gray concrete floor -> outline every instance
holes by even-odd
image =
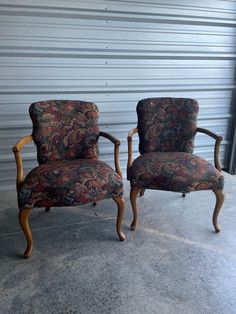
[[[226,200],[219,219],[222,229],[220,234],[214,233],[211,218],[215,201],[214,194],[210,191],[204,191],[188,194],[184,200],[179,193],[146,190],[145,196],[138,199],[140,223],[135,233],[128,229],[132,218],[131,208],[128,197],[129,187],[126,182],[126,212],[123,228],[127,238],[125,242],[119,242],[115,231],[116,205],[112,200],[106,200],[98,204],[96,208],[90,205],[80,207],[52,208],[51,213],[45,213],[43,209],[34,209],[31,215],[30,222],[34,240],[34,249],[31,259],[26,260],[21,257],[25,247],[25,240],[17,221],[18,210],[16,205],[15,192],[0,193],[0,313],[18,313],[64,313],[123,313],[188,313],[222,313],[227,314],[236,313],[236,182],[236,178],[226,174]]]

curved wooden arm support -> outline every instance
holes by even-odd
[[[119,156],[119,151],[120,141],[113,136],[105,132],[100,131],[99,134],[99,136],[101,136],[111,141],[114,145],[114,157],[115,167],[116,171],[121,178],[122,178],[122,174],[120,165]]]
[[[223,139],[223,137],[216,134],[206,129],[202,128],[197,128],[197,130],[195,131],[209,135],[211,137],[216,140],[214,150],[214,163],[216,168],[220,171],[221,171],[221,165],[219,157],[220,145],[220,144]]]
[[[19,187],[22,182],[23,182],[24,178],[23,167],[23,163],[22,158],[20,153],[23,147],[28,143],[33,140],[32,134],[24,137],[13,146],[12,150],[15,156],[15,158],[17,169],[17,175],[16,182],[17,192],[19,189]]]
[[[137,128],[132,128],[129,132],[127,137],[128,145],[128,154],[127,171],[127,178],[129,181],[129,169],[132,165],[132,139],[133,135],[137,133],[138,132],[138,128],[136,127]]]
[[[200,132],[208,135],[216,140],[221,141],[222,141],[223,137],[222,139],[222,136],[220,136],[207,129],[203,128],[199,128],[198,126],[197,131],[198,132]]]

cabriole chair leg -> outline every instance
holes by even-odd
[[[212,221],[214,226],[215,230],[217,233],[221,231],[221,229],[219,225],[217,220],[218,218],[219,213],[224,202],[224,194],[223,190],[215,189],[213,189],[213,191],[216,197],[216,202],[215,209],[214,209]]]
[[[19,216],[19,221],[26,238],[27,242],[27,246],[24,253],[24,257],[28,258],[29,257],[31,256],[33,244],[32,238],[32,234],[30,229],[28,221],[29,213],[30,213],[32,209],[30,208],[24,208],[24,209],[20,211]]]
[[[47,212],[49,212],[51,208],[52,207],[46,207],[45,210]]]
[[[125,236],[122,231],[122,222],[124,214],[125,209],[125,205],[124,198],[120,196],[119,197],[115,197],[114,200],[117,204],[118,208],[118,212],[116,226],[117,233],[120,240],[120,241],[124,241],[125,240]]]
[[[136,203],[137,196],[140,190],[140,188],[134,187],[135,188],[131,188],[130,193],[130,199],[133,211],[133,223],[132,221],[130,228],[131,226],[131,230],[135,230],[138,222],[138,209]]]

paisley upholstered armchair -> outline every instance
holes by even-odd
[[[137,127],[131,130],[128,135],[128,153],[127,176],[131,186],[130,197],[134,217],[131,226],[132,231],[136,228],[138,220],[138,212],[136,200],[138,194],[143,195],[146,189],[167,190],[165,191],[181,192],[183,197],[189,192],[200,190],[211,190],[215,193],[216,199],[216,203],[213,215],[213,224],[216,232],[221,231],[217,219],[224,200],[223,185],[224,187],[224,178],[221,172],[221,167],[219,159],[219,150],[222,137],[215,134],[208,130],[197,127],[197,116],[199,108],[197,101],[192,99],[174,98],[150,98],[139,101],[137,107],[138,123]],[[194,142],[194,137],[197,132],[204,133],[215,139],[214,166],[210,163],[202,158],[193,154]],[[140,156],[132,162],[132,137],[136,132],[139,136],[139,148]]]
[[[95,203],[103,199],[113,198],[118,206],[118,213],[116,226],[119,239],[122,241],[125,237],[121,229],[121,225],[124,212],[123,184],[119,161],[119,149],[120,141],[107,133],[99,131],[98,122],[99,111],[96,105],[92,103],[80,101],[71,101],[53,100],[34,103],[30,106],[29,111],[33,126],[33,130],[32,135],[27,136],[20,140],[13,148],[15,156],[17,168],[17,191],[19,211],[19,220],[27,241],[27,246],[23,256],[28,257],[32,254],[32,236],[28,221],[29,214],[34,207],[45,207],[48,212],[52,206],[75,206],[90,203]],[[28,143],[33,140],[37,148],[37,157],[39,165],[29,172],[25,178],[23,174],[23,165],[21,155],[21,151],[24,145]],[[111,141],[114,145],[114,154],[116,173],[112,168],[102,161],[98,161],[98,140],[100,136],[104,137]]]

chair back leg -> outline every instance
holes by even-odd
[[[146,189],[141,189],[139,195],[140,197],[144,196],[145,190]]]

